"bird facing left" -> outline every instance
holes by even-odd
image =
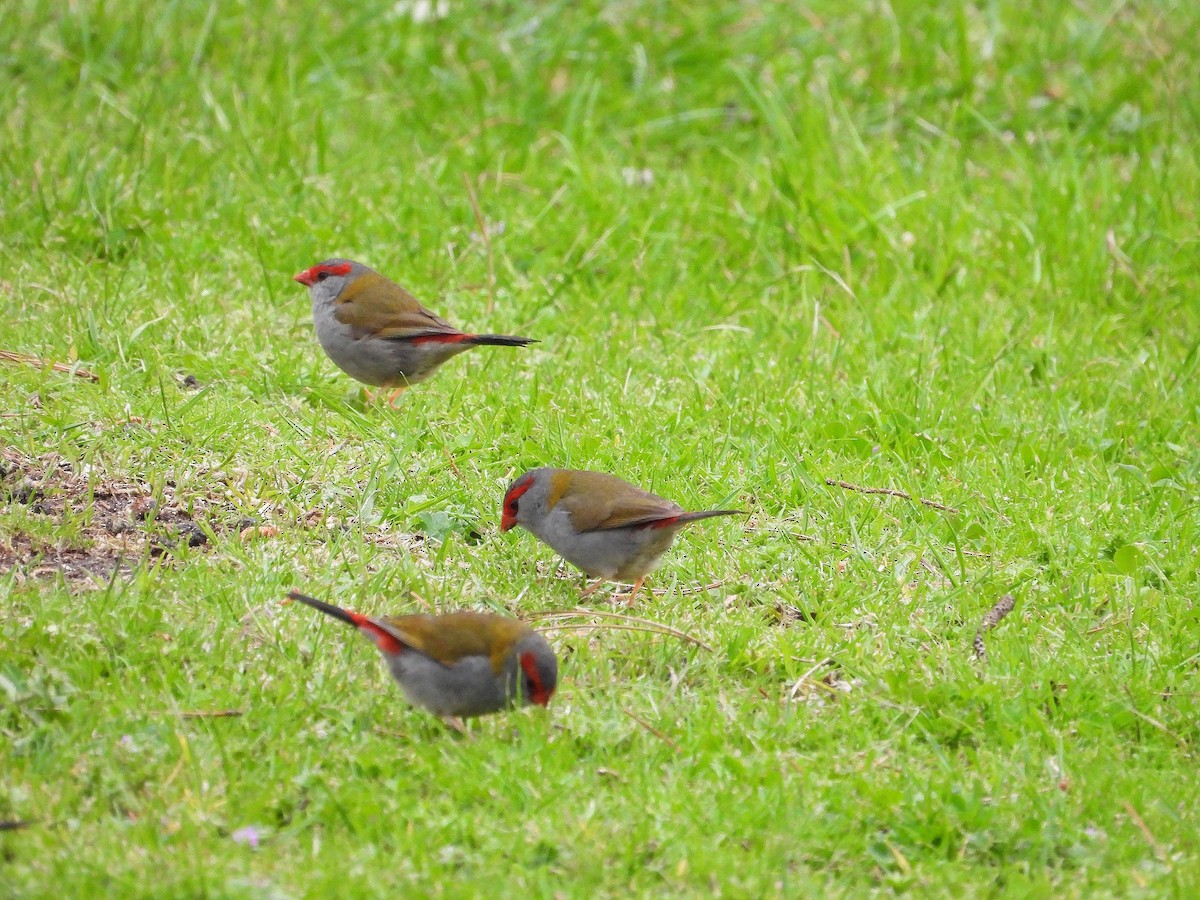
[[[320,344],[334,363],[351,377],[367,385],[393,388],[392,401],[406,387],[429,378],[445,361],[478,345],[525,347],[535,339],[510,335],[465,333],[457,329],[446,320],[426,309],[404,288],[364,264],[334,257],[294,275],[292,279],[310,289],[314,327]]]

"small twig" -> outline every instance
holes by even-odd
[[[702,642],[683,633],[626,625],[606,623],[564,623],[535,630],[544,631],[592,631],[596,630],[607,631],[614,631],[612,630],[646,633],[678,637],[694,644],[709,652],[714,652],[712,648]]]
[[[682,588],[647,588],[643,589],[655,596],[666,596],[674,591],[677,595],[684,596],[702,593],[722,586],[726,583],[727,579],[721,579],[710,583]],[[614,597],[623,597],[632,587],[631,583],[613,581]],[[574,580],[577,576],[571,572],[555,576],[567,580]],[[603,582],[602,578],[596,586],[598,590]]]
[[[378,734],[389,737],[405,739],[409,739],[412,735],[388,729],[378,725],[372,725],[372,732]]]
[[[57,362],[50,362],[33,355],[4,350],[0,350],[0,360],[42,368],[49,366],[54,371],[69,374],[95,382],[99,381],[99,376],[92,372],[77,365]]]
[[[1173,739],[1182,747],[1187,749],[1189,745],[1187,741],[1179,735],[1173,732],[1164,724],[1156,719],[1142,712],[1136,708],[1132,692],[1127,685],[1123,687],[1130,700],[1129,710],[1135,715]]]
[[[826,543],[830,546],[843,550],[860,552],[864,555],[870,555],[869,551],[849,543],[832,540],[827,540],[815,536],[779,529],[772,532],[801,542]],[[991,558],[992,554],[953,546],[947,546],[943,549],[950,554],[960,553],[964,556],[978,558]]]
[[[240,717],[244,714],[242,710],[232,709],[225,710],[201,711],[187,711],[178,713],[181,719],[188,719],[227,718]]]
[[[911,865],[907,859],[897,847],[889,841],[883,838],[883,843],[891,853],[901,872],[904,876],[910,875],[912,871]]]
[[[1152,848],[1156,857],[1161,861],[1166,861],[1167,855],[1163,847],[1154,836],[1145,822],[1134,807],[1128,800],[1123,800],[1122,804],[1131,820],[1141,832]]]
[[[480,231],[481,239],[484,243],[487,257],[488,269],[488,289],[489,299],[487,309],[488,314],[494,312],[495,302],[495,280],[493,252],[488,229],[480,208],[474,187],[465,171],[462,176]]]
[[[726,579],[721,579],[705,585],[701,585],[674,590],[677,594],[683,596],[701,593],[721,587],[726,583]],[[673,588],[657,588],[649,590],[653,595],[662,596],[671,592]]]
[[[562,630],[570,628],[605,628],[616,630],[638,631],[673,636],[696,645],[709,652],[715,652],[712,647],[700,640],[682,631],[663,624],[632,616],[618,613],[578,609],[565,611],[546,611],[524,614],[523,618],[537,620],[582,617],[591,617],[615,619],[628,624],[608,625],[597,623],[552,624],[541,630]]]
[[[929,507],[954,514],[958,514],[958,509],[924,498],[914,497],[906,492],[894,489],[866,487],[839,480],[830,479],[826,478],[825,483],[830,486],[835,486],[851,491],[872,495],[885,495],[918,502]]]
[[[980,627],[973,640],[974,655],[981,661],[986,660],[986,649],[983,638],[984,632],[996,627],[1001,620],[1011,612],[1015,604],[1012,594],[1004,594],[983,618]]]
[[[819,542],[821,539],[817,537],[796,532],[790,532],[779,530],[775,533],[790,537],[801,542]]]
[[[1132,281],[1139,294],[1145,294],[1145,288],[1137,274],[1128,255],[1124,253],[1118,244],[1114,230],[1110,227],[1105,234],[1105,243],[1106,249],[1113,261],[1113,267],[1118,268]],[[1106,291],[1111,292],[1112,286],[1111,267],[1110,273],[1106,281]]]
[[[0,832],[7,831],[14,831],[24,829],[30,827],[35,824],[36,820],[2,820],[0,823]]]
[[[972,641],[973,652],[976,658],[981,661],[986,660],[986,648],[981,631],[978,630]]]
[[[498,116],[494,116],[485,120],[481,123],[473,128],[456,140],[456,144],[461,147],[465,147],[474,141],[480,134],[497,125],[516,125],[523,124],[520,120]]]
[[[456,463],[452,454],[449,449],[444,447],[443,450],[447,458],[449,466],[452,471],[459,480],[463,480],[462,474]]]
[[[623,708],[623,712],[646,730],[669,746],[676,753],[680,753],[679,745],[661,731],[632,712],[629,709]]]
[[[989,559],[992,557],[992,553],[971,550],[964,548],[952,546],[947,546],[943,549],[950,553],[959,553],[966,557]]]
[[[981,630],[987,630],[996,627],[1002,619],[1010,613],[1016,604],[1011,594],[1006,594],[1001,597],[992,608],[984,617],[981,624]]]

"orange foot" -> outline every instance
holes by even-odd
[[[615,594],[613,599],[621,599],[625,600],[627,606],[632,607],[634,604],[634,600],[645,580],[645,575],[636,580],[629,593],[625,595]]]

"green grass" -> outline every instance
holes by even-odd
[[[1026,3],[759,4],[450,2],[445,19],[417,22],[393,3],[15,2],[6,5],[0,56],[0,348],[85,365],[100,381],[2,363],[0,445],[11,459],[68,463],[83,493],[48,492],[52,516],[13,496],[22,474],[3,480],[0,594],[0,819],[32,823],[0,835],[2,895],[290,897],[508,893],[538,896],[1105,895],[1194,896],[1200,887],[1199,675],[1200,310],[1199,11],[1192,3],[1048,2],[1032,17]],[[582,582],[555,578],[554,555],[522,531],[498,534],[499,498],[513,475],[540,463],[608,470],[692,507],[743,504],[754,516],[696,525],[667,557],[638,613],[695,634],[714,650],[644,633],[557,633],[562,685],[550,708],[487,718],[467,742],[404,703],[368,643],[305,609],[277,605],[291,586],[365,611],[570,609]],[[397,411],[370,405],[318,350],[295,272],[333,254],[369,262],[463,327],[540,337],[530,351],[477,350],[408,393]],[[112,479],[177,503],[210,533],[209,545],[151,556],[136,532],[118,575],[67,576],[41,570],[71,552],[109,553],[94,492]],[[979,619],[1009,591],[1017,609],[989,634],[986,664],[970,658]],[[957,508],[957,513],[826,485],[826,479],[898,489]],[[492,226],[494,309],[486,254],[464,177]],[[240,539],[244,517],[277,527],[278,535]],[[188,719],[179,712],[226,710],[241,717]],[[233,838],[255,827],[257,848]]]

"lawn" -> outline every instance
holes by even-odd
[[[0,895],[17,897],[720,896],[1194,896],[1200,892],[1200,619],[1196,545],[1200,534],[1200,5],[1178,2],[945,3],[377,2],[13,0],[0,27],[0,350],[40,359],[0,363]],[[523,530],[499,533],[500,496],[516,474],[543,464],[609,471],[694,509],[739,506],[751,515],[700,522],[683,534],[631,613],[698,639],[607,628],[550,630],[561,681],[551,705],[476,720],[465,738],[405,702],[369,644],[331,619],[281,600],[292,587],[367,613],[474,608],[524,616],[576,608],[584,579]],[[389,409],[336,369],[314,341],[308,293],[290,275],[333,255],[366,261],[464,329],[539,337],[530,349],[482,348],[455,359]],[[984,616],[1007,594],[1014,610],[979,635]]]

